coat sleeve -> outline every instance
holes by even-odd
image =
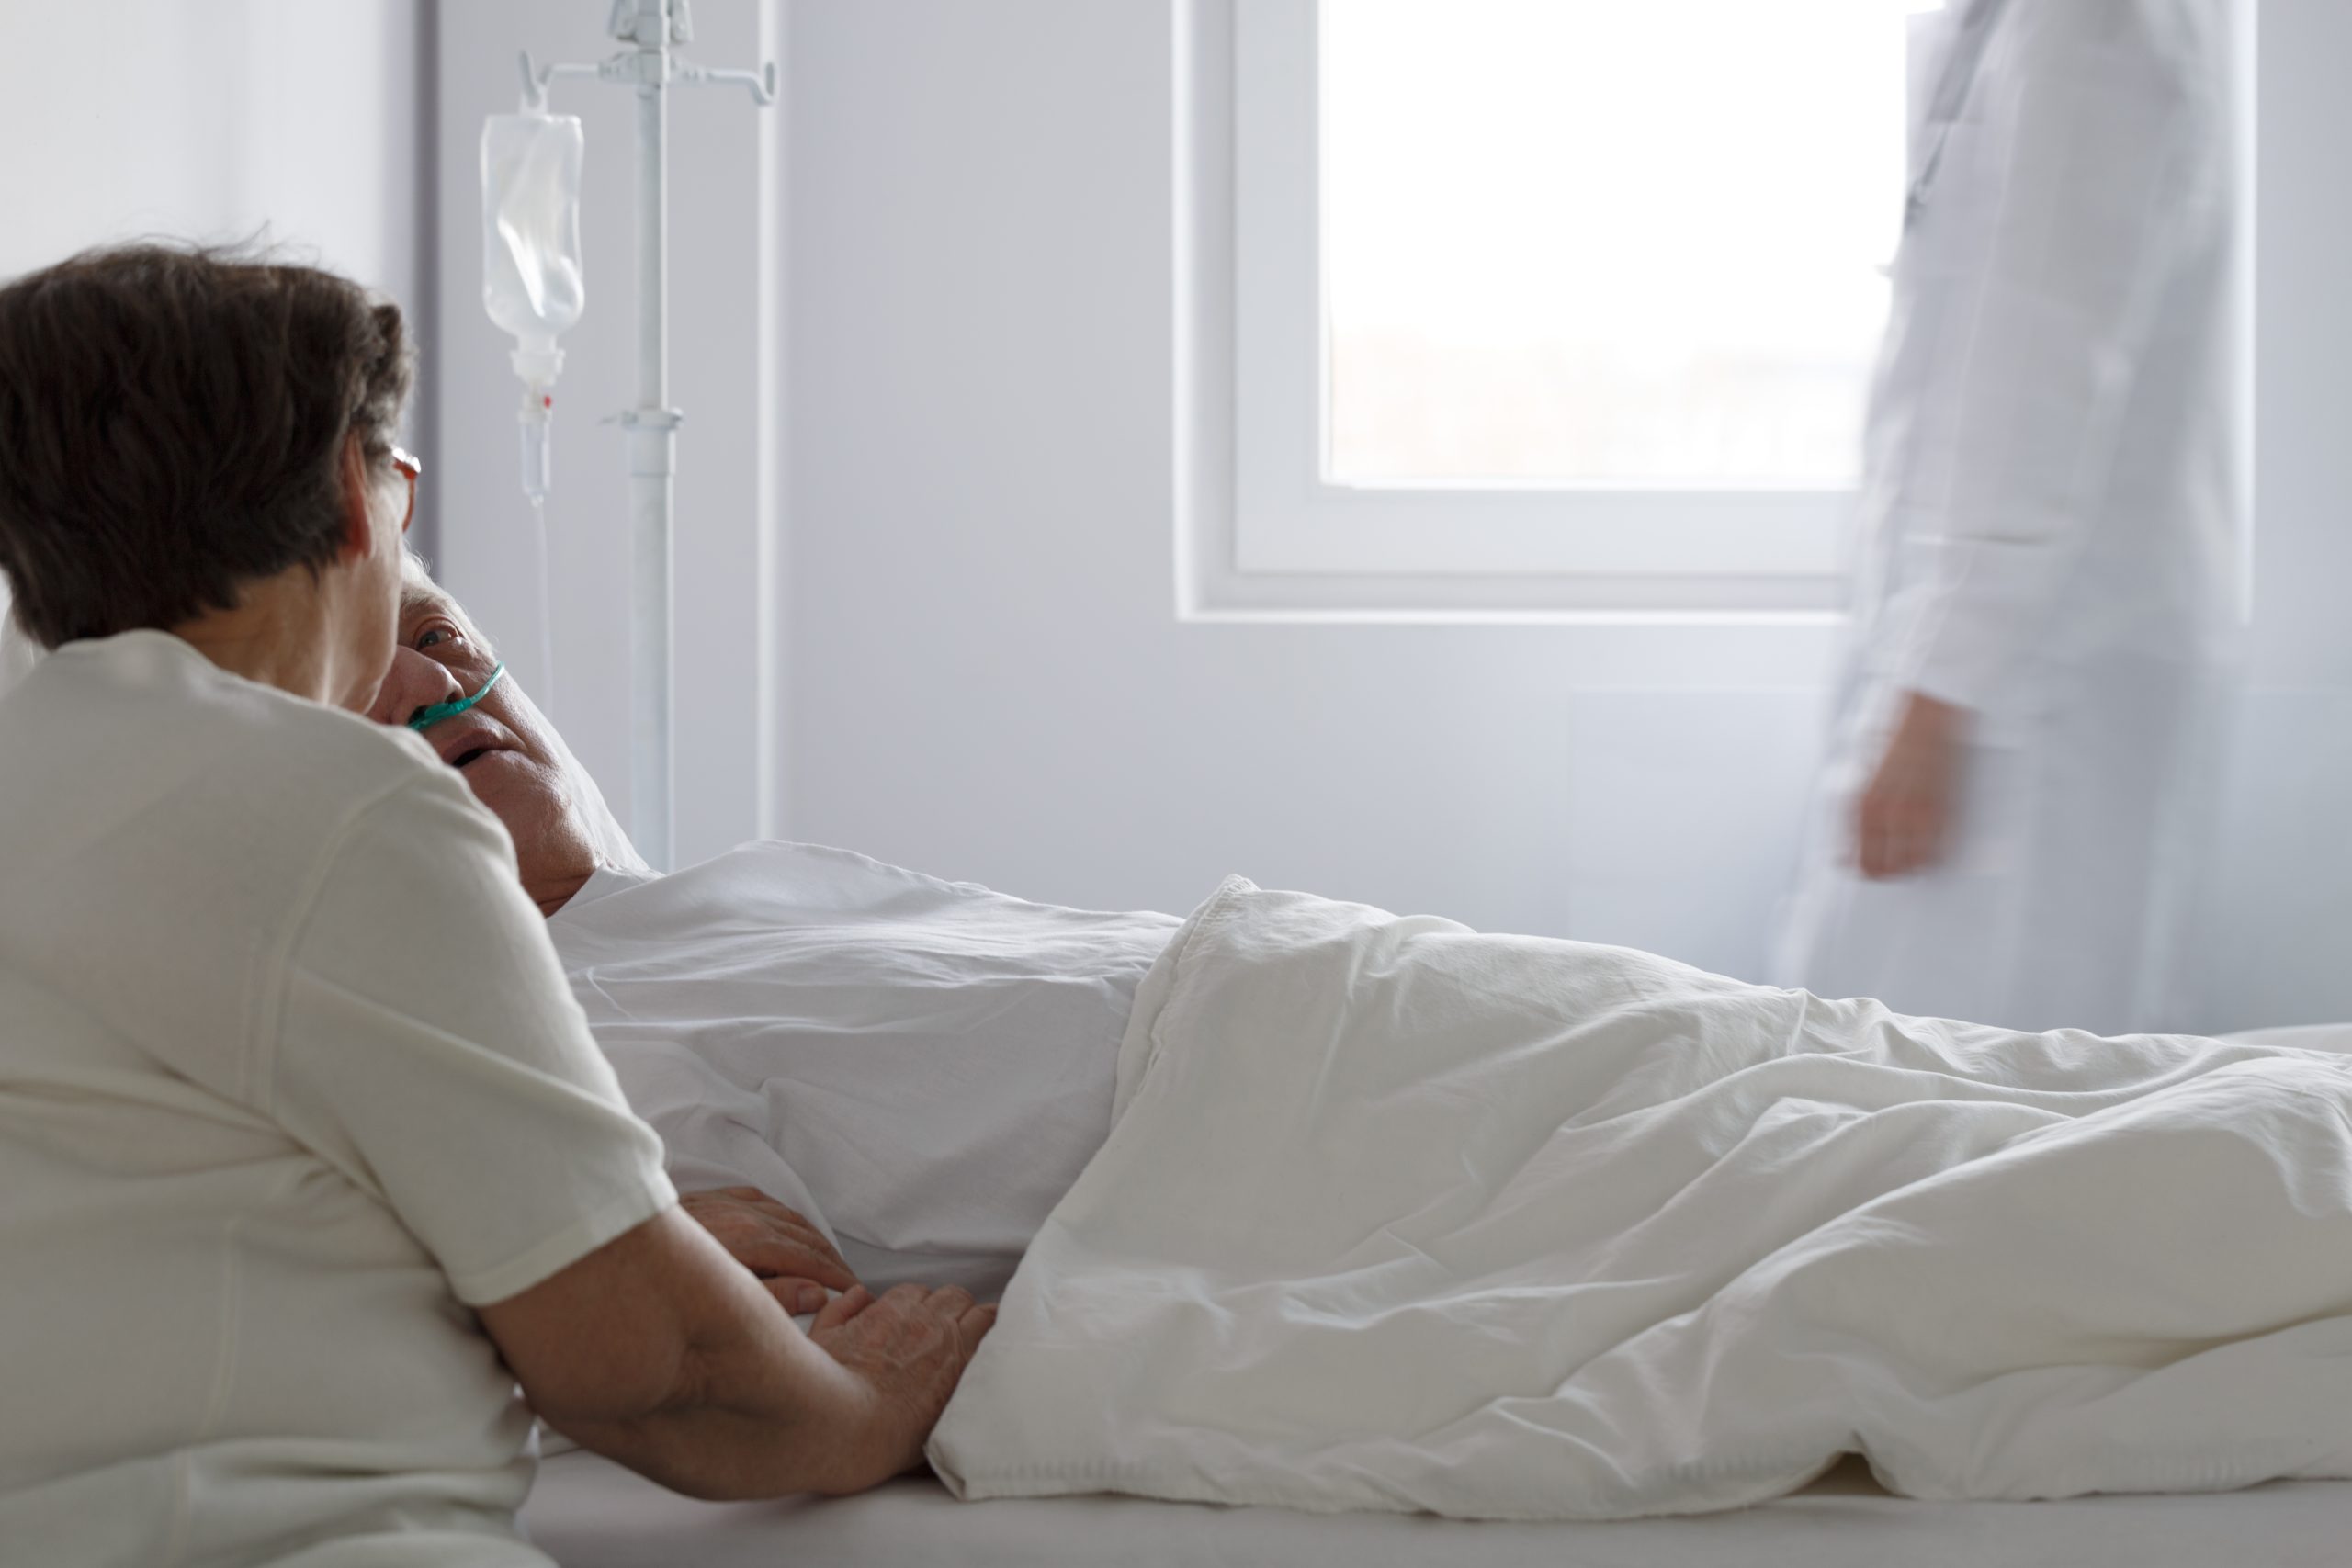
[[[1986,196],[1971,217],[1986,223],[1981,269],[1971,280],[1951,405],[1955,453],[1920,614],[1898,670],[1901,685],[1967,708],[1998,705],[2026,657],[2048,641],[2075,576],[2098,499],[2107,488],[2120,424],[2183,232],[2226,197],[2210,173],[2224,164],[2208,140],[2220,134],[2200,73],[2187,62],[2161,0],[2021,5],[2002,62],[1988,61],[1979,114]]]

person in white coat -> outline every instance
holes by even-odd
[[[1804,855],[1775,947],[1776,980],[1827,995],[1876,997],[1897,1010],[2038,1029],[2075,1026],[2109,1033],[2177,1025],[2176,933],[2204,828],[2210,726],[2234,616],[2238,481],[2233,418],[2235,211],[2231,0],[1956,0],[1917,85],[1909,209],[1867,430],[1852,639]]]

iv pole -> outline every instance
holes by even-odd
[[[673,512],[677,427],[684,414],[668,404],[666,138],[667,93],[672,85],[741,85],[761,107],[775,102],[778,73],[772,61],[759,72],[703,68],[675,56],[673,46],[692,41],[688,0],[616,0],[607,30],[629,47],[600,63],[535,65],[527,51],[520,56],[526,110],[545,112],[548,86],[557,77],[589,77],[635,87],[638,103],[638,402],[616,417],[628,434],[633,564],[631,800],[632,837],[639,852],[659,871],[673,869]]]

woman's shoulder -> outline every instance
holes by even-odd
[[[448,823],[470,831],[441,836],[461,861],[492,866],[500,846],[484,847],[463,785],[416,737],[219,672],[201,655],[155,633],[62,648],[0,701],[0,964],[195,1079],[232,1094],[244,1079],[243,1051],[322,890],[357,850],[403,840],[420,863],[437,861],[423,848]],[[366,873],[399,862],[381,852],[363,856]]]
[[[0,705],[0,798],[11,803],[6,818],[17,833],[36,835],[50,852],[68,852],[78,840],[115,840],[122,832],[175,842],[188,856],[237,855],[252,872],[272,861],[302,862],[374,802],[407,789],[461,788],[417,736],[228,673],[182,641],[161,632],[136,632],[63,647],[42,660]]]

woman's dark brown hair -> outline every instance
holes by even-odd
[[[342,452],[354,435],[371,468],[385,462],[410,386],[413,359],[399,310],[332,273],[214,251],[142,244],[91,251],[0,288],[0,566],[13,585],[16,615],[27,634],[46,646],[143,627],[165,628],[237,603],[242,585],[300,566],[318,570],[334,559],[344,526]]]

